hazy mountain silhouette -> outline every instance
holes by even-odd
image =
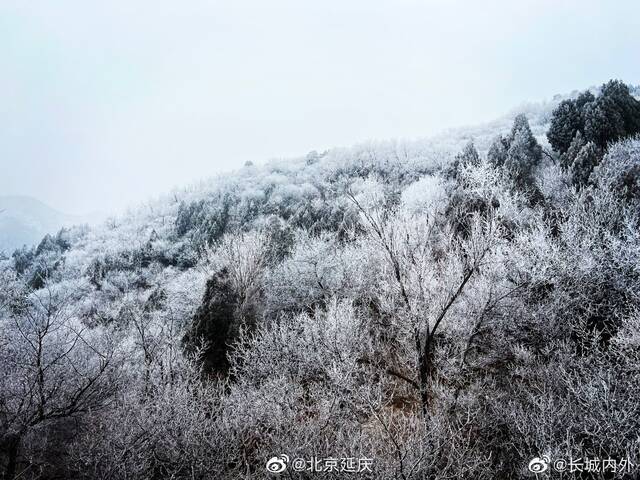
[[[46,233],[55,233],[64,226],[85,223],[93,223],[100,219],[100,214],[94,214],[83,216],[66,214],[55,209],[35,198],[27,196],[0,196],[0,251],[8,253],[24,245],[31,245],[39,242]]]

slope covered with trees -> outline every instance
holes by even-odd
[[[254,166],[169,195],[95,228],[70,228],[45,237],[37,247],[18,250],[0,262],[0,467],[5,478],[174,479],[273,478],[264,465],[272,456],[373,458],[372,470],[353,477],[378,479],[529,478],[531,458],[628,458],[638,464],[640,403],[636,389],[640,362],[640,109],[632,91],[621,82],[608,82],[601,89],[522,109],[488,126],[448,132],[436,139],[368,144]],[[308,473],[309,478],[346,478],[341,472]],[[289,469],[284,478],[308,478]]]

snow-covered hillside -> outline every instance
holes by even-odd
[[[311,459],[363,458],[357,478],[412,480],[530,478],[532,458],[612,458],[639,463],[637,381],[640,295],[640,106],[623,83],[612,80],[594,94],[583,92],[520,108],[490,124],[447,131],[433,138],[373,142],[254,165],[164,195],[96,226],[76,226],[48,234],[35,246],[22,248],[0,258],[0,466],[9,478],[111,480],[270,479],[277,472],[299,472]],[[317,478],[342,479],[343,470],[323,470]]]

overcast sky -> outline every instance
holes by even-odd
[[[266,0],[170,0],[45,0],[39,1],[1,0],[0,9],[0,195],[32,195],[62,211],[79,214],[94,210],[113,212],[171,189],[242,165],[246,160],[259,161],[375,139],[426,137],[446,128],[491,120],[525,101],[547,99],[556,94],[599,84],[612,77],[640,84],[640,2],[636,0],[597,1],[529,0],[486,1]]]

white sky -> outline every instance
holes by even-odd
[[[597,1],[529,0],[490,1],[413,0],[225,0],[105,0],[1,0],[0,7],[0,194],[31,195],[67,213],[112,212],[171,189],[252,161],[291,156],[367,140],[431,135],[445,128],[489,121],[525,101],[539,100],[616,78],[635,84],[640,83],[640,2],[636,0]]]

